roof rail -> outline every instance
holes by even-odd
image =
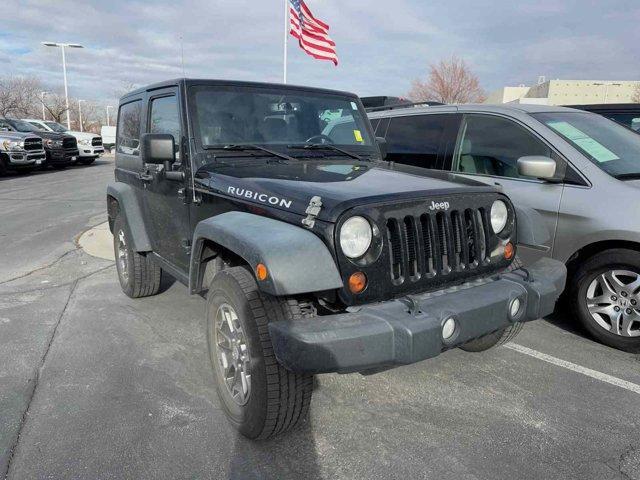
[[[365,111],[370,113],[375,112],[389,110],[407,108],[412,108],[422,106],[438,106],[445,105],[444,103],[432,101],[424,101],[422,102],[406,103],[390,105],[381,106],[375,107],[365,108]]]

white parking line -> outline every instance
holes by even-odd
[[[604,373],[587,368],[546,354],[515,343],[509,343],[503,346],[507,348],[552,364],[587,376],[625,389],[635,393],[640,394],[640,385],[635,384]]]

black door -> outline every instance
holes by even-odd
[[[459,114],[418,114],[392,117],[388,126],[385,137],[387,141],[387,160],[394,163],[416,168],[416,173],[419,173],[419,169],[442,169],[445,162],[445,158],[455,141],[455,135],[459,121]]]
[[[164,174],[164,166],[146,165],[148,172],[144,205],[145,215],[154,252],[184,273],[188,272],[189,260],[190,231],[189,212],[185,192],[187,172],[181,158],[183,137],[183,123],[180,112],[177,87],[154,92],[149,96],[147,112],[146,131],[150,133],[172,134],[176,143],[176,164],[173,169],[185,172],[183,181],[169,180]]]

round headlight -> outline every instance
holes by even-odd
[[[358,216],[354,216],[349,219],[342,225],[339,238],[342,251],[348,258],[358,258],[365,254],[372,242],[372,229],[370,224],[365,218]]]
[[[491,224],[492,228],[495,233],[500,233],[505,227],[507,223],[508,217],[508,210],[506,204],[501,200],[495,200],[491,208]]]

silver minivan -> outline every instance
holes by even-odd
[[[520,255],[525,264],[545,255],[566,262],[570,276],[565,294],[576,317],[593,336],[609,346],[640,353],[640,185],[640,135],[599,115],[569,108],[534,105],[462,105],[449,106],[397,108],[369,114],[377,136],[386,138],[388,161],[419,175],[423,168],[449,170],[485,183],[501,186],[515,203],[534,208],[544,217],[551,233],[549,240],[541,244],[520,248]],[[326,129],[338,127],[339,121]]]

